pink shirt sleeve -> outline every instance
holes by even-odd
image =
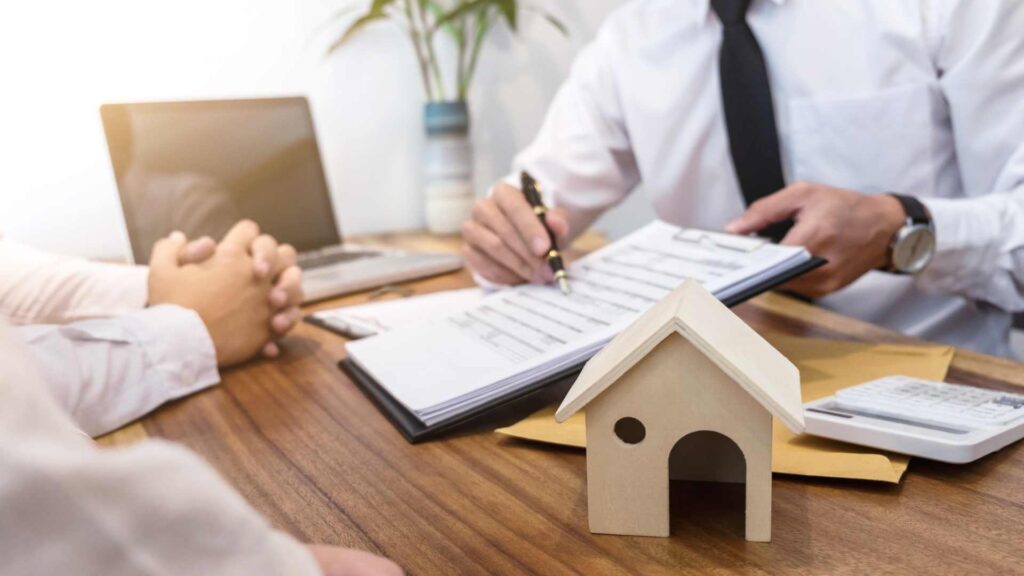
[[[146,306],[148,290],[148,271],[147,267],[101,263],[43,252],[0,238],[0,314],[15,324],[62,324],[81,320],[112,316],[142,309]]]

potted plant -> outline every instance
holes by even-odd
[[[497,25],[504,24],[513,32],[517,31],[521,9],[535,12],[565,35],[566,27],[551,14],[530,6],[521,6],[517,0],[373,0],[366,12],[354,19],[331,45],[328,54],[340,48],[362,29],[371,24],[385,21],[397,24],[406,32],[414,51],[427,101],[424,110],[424,122],[427,138],[423,161],[424,166],[426,221],[428,229],[435,233],[455,233],[469,215],[475,198],[472,175],[473,153],[469,137],[470,119],[467,98],[485,39]],[[454,66],[455,78],[446,83],[438,56],[438,42],[442,40],[453,45]],[[350,9],[341,11],[339,17],[347,15]]]

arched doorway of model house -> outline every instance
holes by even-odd
[[[743,538],[745,533],[746,483],[746,459],[742,451],[734,441],[720,433],[707,430],[702,430],[687,434],[678,440],[669,453],[670,519],[672,535],[689,534],[716,534],[731,538]]]

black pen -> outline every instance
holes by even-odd
[[[521,184],[522,190],[528,202],[540,220],[548,235],[550,243],[550,248],[546,258],[554,274],[555,279],[559,287],[564,294],[568,295],[572,292],[568,281],[568,277],[561,254],[558,248],[555,236],[547,222],[546,218],[547,208],[544,204],[541,196],[539,184],[524,170],[521,174]]]

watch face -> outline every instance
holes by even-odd
[[[919,272],[925,268],[934,254],[935,248],[935,239],[934,234],[930,227],[918,225],[902,230],[893,248],[892,257],[892,264],[896,271],[912,274]]]

